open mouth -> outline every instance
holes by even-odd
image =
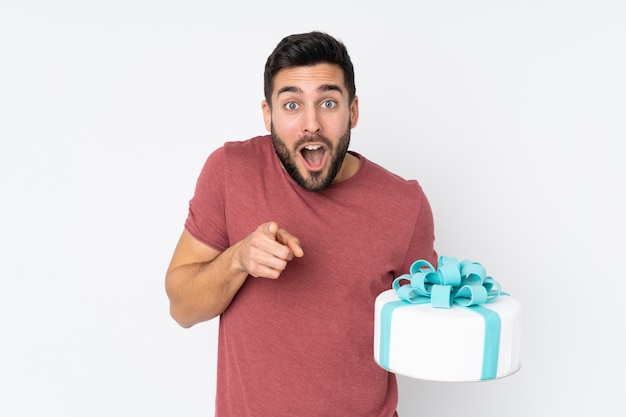
[[[300,148],[300,153],[306,166],[308,170],[313,171],[319,171],[323,169],[325,165],[327,157],[326,149],[323,145],[315,143],[310,143]]]

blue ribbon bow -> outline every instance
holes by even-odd
[[[419,304],[430,303],[433,307],[442,308],[451,308],[452,303],[465,307],[493,302],[501,295],[509,295],[502,292],[500,284],[491,277],[486,275],[486,270],[480,263],[469,260],[458,261],[456,257],[439,256],[437,270],[427,260],[418,260],[411,265],[409,274],[404,274],[396,278],[393,282],[393,288],[400,299],[413,304]],[[403,281],[409,281],[409,284],[402,284]]]

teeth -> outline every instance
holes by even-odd
[[[304,148],[311,151],[314,150],[320,149],[322,147],[319,145],[308,145]]]

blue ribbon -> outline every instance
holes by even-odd
[[[480,263],[468,260],[458,261],[455,257],[440,256],[438,260],[438,267],[434,268],[427,260],[417,260],[410,266],[410,273],[399,276],[393,282],[392,286],[401,301],[387,303],[382,307],[381,318],[380,349],[379,359],[381,366],[389,370],[389,348],[392,316],[395,309],[412,305],[429,303],[436,308],[451,308],[453,304],[468,308],[482,316],[485,322],[485,334],[481,380],[496,378],[498,359],[501,322],[499,316],[495,311],[479,306],[493,302],[501,295],[509,295],[502,291],[498,282],[486,274],[486,270]]]

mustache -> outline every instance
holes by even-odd
[[[294,145],[295,150],[296,149],[308,143],[322,143],[331,150],[334,147],[331,141],[326,137],[320,134],[316,134],[314,135],[309,135],[301,137]]]

